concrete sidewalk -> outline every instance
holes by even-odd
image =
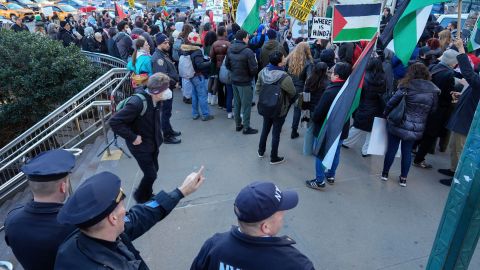
[[[305,188],[304,181],[314,177],[314,158],[301,155],[305,130],[300,130],[301,136],[294,140],[290,140],[291,111],[282,131],[279,154],[286,156],[286,162],[280,165],[269,165],[270,140],[267,145],[266,158],[259,159],[256,152],[260,134],[247,136],[235,131],[234,121],[226,118],[226,112],[210,106],[215,119],[207,122],[191,120],[191,106],[181,102],[181,94],[176,90],[172,123],[174,129],[182,132],[182,143],[178,145],[161,145],[159,160],[159,176],[154,187],[155,192],[163,189],[169,191],[181,184],[186,175],[204,165],[206,180],[200,190],[183,200],[171,214],[134,243],[151,269],[173,270],[188,269],[204,241],[215,233],[227,231],[236,222],[232,204],[240,189],[254,180],[267,180],[275,182],[281,189],[294,189],[299,193],[300,201],[298,207],[286,213],[284,228],[281,233],[289,235],[298,242],[296,246],[314,262],[316,269],[368,270],[373,269],[425,269],[428,258],[449,189],[439,184],[438,180],[444,177],[436,172],[436,168],[448,168],[450,158],[444,153],[426,157],[435,169],[428,170],[411,167],[406,189],[400,187],[397,181],[400,169],[399,158],[393,165],[388,183],[379,180],[384,157],[361,157],[360,145],[352,149],[342,149],[341,160],[334,186],[327,185],[325,192]],[[127,202],[130,208],[135,202],[131,196],[142,175],[134,159],[129,159],[124,155],[118,160],[102,161],[93,154],[90,162],[97,162],[95,169],[83,174],[82,178],[103,170],[108,170],[120,175],[127,195]],[[261,129],[261,118],[254,108],[252,112],[252,127]],[[480,269],[480,258],[477,251],[470,265],[470,269]]]

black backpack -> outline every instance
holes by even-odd
[[[282,106],[282,99],[283,101],[282,95],[281,82],[289,75],[284,73],[281,78],[272,84],[268,84],[264,83],[260,92],[259,95],[257,108],[260,115],[271,118],[277,117],[280,115]]]
[[[107,44],[108,54],[114,57],[121,59],[121,56],[117,46],[117,41],[112,36],[107,42]]]

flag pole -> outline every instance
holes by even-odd
[[[462,22],[461,16],[462,14],[462,0],[458,0],[458,10],[457,27],[457,38],[459,39],[461,38],[462,26],[461,22]]]

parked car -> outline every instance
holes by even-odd
[[[13,3],[17,4],[22,7],[28,9],[35,11],[33,12],[38,12],[40,9],[39,5],[29,0],[7,0],[7,3]]]
[[[5,17],[4,16],[0,16],[0,29],[8,29],[6,30],[10,29],[10,28],[13,24],[13,22]]]
[[[26,9],[19,5],[14,3],[0,3],[0,16],[1,16],[12,19],[14,17],[19,17],[26,20],[27,21],[33,21],[34,19],[34,13],[31,9]]]
[[[69,5],[60,4],[56,5],[52,5],[46,6],[42,8],[43,13],[47,15],[48,14],[57,14],[58,18],[61,20],[65,20],[68,15],[70,14],[74,15],[77,14],[77,10],[71,6]]]
[[[458,15],[456,14],[443,14],[445,15],[441,15],[437,18],[437,22],[444,28],[446,28],[450,22],[454,21],[458,21]],[[461,28],[465,27],[465,23],[469,15],[470,14],[462,14],[461,16],[462,24]]]
[[[62,0],[57,3],[58,4],[64,4],[69,5],[81,12],[86,13],[88,13],[96,10],[96,7],[88,5],[84,5],[83,1],[77,0]]]
[[[41,8],[46,5],[53,5],[54,3],[53,1],[43,0],[30,0],[35,3]]]

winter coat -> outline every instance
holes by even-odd
[[[280,86],[282,90],[281,102],[282,106],[279,117],[283,117],[283,116],[287,115],[290,106],[292,101],[296,94],[296,90],[291,77],[287,75],[281,82]],[[261,92],[264,84],[272,84],[280,80],[283,76],[287,74],[285,71],[276,69],[269,65],[261,70],[259,74],[256,86],[256,92],[259,93]]]
[[[130,36],[124,32],[118,32],[113,38],[116,44],[117,48],[122,60],[127,61],[129,57],[133,52],[132,44],[133,44],[132,40]]]
[[[432,82],[439,88],[441,92],[439,96],[438,105],[436,111],[429,115],[426,128],[425,133],[433,137],[439,137],[445,135],[445,127],[451,114],[453,110],[452,98],[450,92],[454,91],[455,83],[455,73],[453,69],[442,63],[433,66],[430,71],[432,75]]]
[[[169,85],[171,89],[174,89],[177,82],[180,80],[179,75],[174,63],[170,58],[167,53],[157,48],[156,49],[151,59],[152,65],[152,69],[153,73],[161,72],[168,75],[170,78],[170,85]]]
[[[314,124],[314,128],[313,131],[314,137],[318,137],[321,128],[326,118],[331,105],[333,102],[336,96],[343,86],[346,81],[335,81],[330,83],[317,104],[313,113],[312,119]],[[340,140],[348,139],[348,135],[350,123],[350,118],[343,123],[338,123],[341,125],[343,124],[343,127]]]
[[[134,72],[134,73],[138,75],[141,74],[148,74],[149,77],[153,74],[152,69],[151,56],[147,54],[145,54],[141,51],[138,51],[138,52],[135,65],[134,67],[132,60],[129,61],[127,65],[127,69]]]
[[[252,80],[256,76],[258,71],[258,67],[255,55],[251,49],[242,41],[235,40],[230,47],[227,52],[226,65],[227,69],[231,71],[231,75],[232,85],[245,86],[251,85]]]
[[[374,74],[369,72],[365,74],[365,79],[361,95],[359,106],[355,114],[354,119],[354,127],[364,131],[371,132],[372,127],[373,123],[375,117],[379,117],[383,115],[384,106],[382,97],[386,90],[385,73],[378,73]]]
[[[93,36],[84,36],[82,40],[82,50],[88,51],[91,52],[101,53],[101,44],[97,42]]]
[[[159,148],[163,142],[163,138],[161,124],[161,102],[158,102],[155,106],[150,95],[146,93],[142,90],[140,94],[145,96],[147,103],[147,108],[145,114],[141,117],[141,113],[143,109],[143,102],[139,96],[132,96],[125,105],[125,107],[115,113],[110,119],[109,123],[113,131],[120,136],[124,138],[127,146],[132,153],[136,152],[145,153],[154,153],[159,151]],[[133,145],[133,143],[136,139],[139,134],[142,138],[142,143],[138,145]]]
[[[462,74],[469,84],[468,88],[464,90],[448,123],[447,126],[448,129],[454,132],[467,136],[477,107],[479,102],[480,96],[480,78],[478,74],[474,72],[472,68],[468,59],[468,56],[464,54],[459,54],[457,58],[461,72]]]
[[[405,75],[407,70],[408,64],[409,63],[402,63],[399,58],[395,55],[392,59],[392,67],[395,80],[399,80],[403,78]],[[415,60],[419,57],[420,50],[417,46],[414,50],[410,59],[410,61]]]
[[[231,44],[227,39],[223,37],[219,37],[219,39],[212,44],[212,47],[209,55],[211,59],[211,61],[214,61],[217,69],[221,69],[220,68],[227,54],[228,48],[229,48]]]
[[[277,40],[270,40],[265,43],[261,49],[260,56],[258,62],[258,66],[260,70],[262,69],[269,64],[269,55],[275,51],[280,51],[285,57],[287,54],[285,50],[280,44]]]
[[[415,141],[421,139],[426,128],[427,118],[429,114],[435,111],[438,101],[438,96],[440,93],[440,89],[431,82],[426,80],[414,79],[406,86],[399,86],[399,88],[388,102],[383,115],[387,116],[400,102],[405,92],[405,109],[402,122],[398,124],[393,123],[392,121],[388,120],[387,125],[388,132],[406,141]]]
[[[320,87],[320,89],[309,89],[307,85],[305,85],[304,92],[306,92],[310,93],[310,102],[305,102],[304,100],[304,106],[302,109],[311,111],[310,112],[314,111],[322,96],[325,90],[330,82],[330,78],[326,78],[323,82],[323,87]]]
[[[72,32],[65,29],[61,27],[57,35],[57,40],[61,41],[64,47],[67,47],[71,45],[71,44],[75,45],[76,43],[76,39]]]
[[[202,75],[206,77],[210,76],[210,67],[211,63],[209,60],[205,60],[203,53],[200,47],[193,45],[187,44],[183,44],[181,47],[180,53],[181,55],[190,56],[192,61],[193,67],[196,73],[196,75]]]

